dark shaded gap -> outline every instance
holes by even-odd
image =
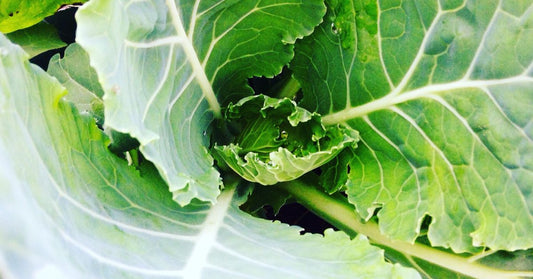
[[[333,226],[316,215],[303,206],[297,203],[289,203],[282,206],[278,214],[274,216],[274,211],[271,206],[267,206],[263,207],[264,213],[264,218],[271,220],[277,220],[281,222],[286,224],[298,226],[304,228],[299,234],[312,233],[316,233],[323,234],[326,229],[331,228],[335,230],[339,230]]]
[[[58,12],[51,16],[47,17],[44,21],[54,26],[57,30],[58,34],[62,41],[68,44],[74,43],[75,39],[76,27],[75,15],[77,8],[73,7],[71,8],[65,9]],[[39,66],[46,71],[51,57],[58,53],[63,57],[66,47],[50,50],[42,53],[30,59],[30,62],[35,64]]]

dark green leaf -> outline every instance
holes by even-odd
[[[37,24],[30,27],[7,34],[7,37],[14,43],[19,45],[32,57],[49,50],[60,48],[66,46],[66,43],[61,40],[58,34],[56,29],[51,25],[44,22],[41,22]]]

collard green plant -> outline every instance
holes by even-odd
[[[533,109],[533,1],[444,1],[308,0],[181,1],[167,0],[91,0],[77,12],[77,43],[68,47],[63,58],[53,56],[47,73],[28,62],[28,54],[0,34],[0,273],[0,278],[474,278],[508,278],[533,277]],[[269,204],[277,210],[287,200],[297,201],[341,231],[326,230],[323,235],[299,234],[299,228],[255,217],[257,208]],[[278,76],[285,76],[264,92],[248,85],[248,78]]]

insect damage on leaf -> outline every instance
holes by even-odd
[[[277,99],[260,95],[245,98],[235,104],[230,104],[225,111],[225,117],[228,125],[232,130],[232,143],[221,142],[219,137],[213,148],[213,155],[218,162],[220,166],[228,166],[234,171],[247,180],[265,185],[271,185],[283,181],[293,180],[314,169],[326,163],[333,158],[346,147],[356,148],[358,138],[358,132],[348,127],[339,126],[323,127],[319,114],[310,112],[297,106],[295,102],[288,99]]]

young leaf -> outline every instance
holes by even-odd
[[[243,126],[236,133],[235,143],[231,143],[227,145],[215,145],[213,155],[217,161],[228,166],[246,180],[266,185],[272,185],[279,182],[293,180],[326,163],[333,158],[346,147],[356,148],[358,137],[357,132],[348,127],[332,126],[326,129],[322,124],[319,114],[309,112],[299,107],[289,99],[277,99],[268,97],[264,95],[256,95],[241,99],[238,103],[229,105],[224,115],[230,126],[239,125]]]
[[[91,64],[98,73],[106,94],[104,98],[106,126],[131,135],[138,139],[144,156],[154,163],[174,194],[174,200],[183,205],[188,204],[193,198],[214,202],[219,192],[220,180],[218,172],[213,168],[213,160],[208,153],[210,126],[213,117],[220,117],[220,103],[224,104],[251,94],[251,90],[246,83],[248,78],[254,76],[272,76],[281,72],[282,66],[288,63],[293,56],[292,45],[295,40],[311,33],[314,27],[321,22],[325,9],[321,0],[298,1],[294,0],[242,1],[235,0],[218,2],[203,1],[104,1],[94,0],[83,7],[77,13],[78,27],[77,40],[91,57]]]
[[[39,68],[27,62],[27,54],[0,34],[0,115],[4,123],[0,126],[0,225],[0,264],[2,276],[18,278],[149,278],[175,277],[196,278],[326,278],[334,274],[336,278],[368,277],[375,278],[405,277],[418,278],[415,271],[384,262],[383,251],[370,245],[364,236],[351,240],[342,232],[326,231],[324,235],[299,235],[298,228],[254,218],[238,209],[244,198],[229,184],[213,206],[195,201],[186,207],[181,207],[173,201],[165,185],[153,167],[145,165],[141,175],[107,150],[107,140],[90,116],[78,114],[74,106],[61,99],[66,93],[63,87]]]
[[[451,248],[455,251],[474,251],[479,245],[497,249],[515,250],[533,247],[533,193],[530,188],[533,183],[533,132],[530,123],[533,118],[533,31],[530,27],[533,21],[532,1],[468,1],[452,2],[403,1],[327,1],[329,9],[325,22],[309,37],[297,45],[296,56],[291,67],[304,92],[302,107],[321,113],[325,124],[346,123],[361,133],[361,141],[351,162],[347,193],[360,215],[368,220],[379,206],[380,230],[394,238],[413,242],[419,232],[420,223],[427,214],[433,218],[427,234],[432,244]]]

